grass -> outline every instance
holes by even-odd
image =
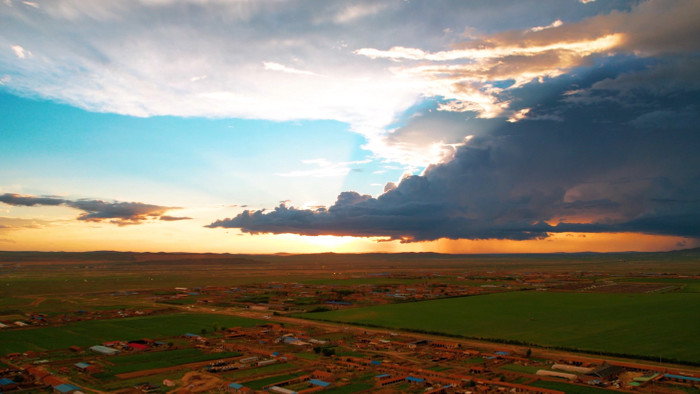
[[[365,285],[370,285],[411,284],[430,282],[428,279],[391,278],[378,276],[380,277],[349,278],[345,279],[320,279],[304,280],[300,283],[319,285],[323,284],[330,285],[350,286]]]
[[[205,314],[188,314],[180,313],[174,314],[104,320],[83,321],[62,326],[46,327],[7,331],[3,332],[0,338],[0,354],[32,350],[36,351],[62,349],[72,346],[87,347],[107,341],[118,340],[130,340],[144,338],[156,339],[182,335],[187,332],[198,333],[204,328],[210,331],[215,323],[228,327],[238,326],[247,327],[266,323],[265,321],[228,316]]]
[[[165,351],[138,353],[129,355],[113,357],[108,360],[116,365],[108,367],[109,372],[115,375],[130,372],[175,366],[197,362],[240,356],[240,353],[233,352],[215,353],[205,353],[195,349],[188,348]]]
[[[682,285],[681,292],[688,293],[700,293],[700,279],[680,278],[627,278],[620,281],[625,282],[646,283],[677,285]]]
[[[696,313],[700,308],[700,294],[691,293],[639,294],[565,293],[555,293],[530,291],[502,293],[488,295],[386,305],[301,315],[306,318],[440,334],[570,349],[590,352],[634,356],[694,363],[700,363],[700,325],[694,324]]]
[[[450,367],[444,366],[437,365],[427,368],[429,370],[438,372],[447,371],[452,369],[452,367]]]
[[[331,388],[323,391],[324,394],[350,394],[370,389],[375,386],[372,383],[362,382],[359,383],[352,383],[344,386],[336,387]]]
[[[602,389],[602,388],[583,386],[560,382],[546,381],[539,381],[530,385],[537,387],[555,390],[563,391],[568,394],[609,394],[615,391]]]
[[[299,366],[292,363],[281,363],[279,364],[273,364],[265,366],[237,371],[224,373],[222,376],[228,380],[239,380],[254,376],[284,371],[296,368]]]
[[[145,382],[149,382],[161,386],[161,392],[173,390],[169,388],[162,386],[162,382],[166,379],[175,381],[181,378],[187,371],[180,370],[144,377],[139,377],[131,379],[121,380],[121,379],[111,382],[100,382],[95,388],[102,390],[114,390],[126,388],[131,388],[136,384]]]
[[[538,370],[543,369],[547,369],[546,367],[538,366],[527,366],[515,364],[507,364],[509,365],[504,365],[499,367],[500,369],[517,372],[529,374],[535,374]]]

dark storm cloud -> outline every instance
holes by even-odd
[[[700,102],[700,90],[691,83],[683,83],[688,73],[678,73],[675,77],[664,69],[678,62],[659,61],[641,65],[634,58],[619,58],[612,64],[579,70],[576,77],[566,76],[524,86],[509,93],[514,103],[528,101],[533,103],[531,114],[515,124],[495,119],[476,119],[445,112],[427,112],[409,121],[395,132],[392,139],[411,141],[414,130],[436,127],[435,132],[450,139],[460,127],[474,136],[465,146],[458,147],[450,161],[428,167],[423,175],[404,178],[398,185],[385,188],[385,193],[377,197],[350,192],[341,193],[335,204],[326,209],[307,210],[281,205],[271,211],[246,211],[232,218],[215,221],[209,227],[239,228],[247,233],[291,233],[307,235],[342,235],[386,237],[410,242],[443,238],[460,239],[536,239],[560,232],[626,232],[693,237],[700,237]],[[591,93],[581,100],[570,100],[576,90]],[[660,75],[668,81],[661,90]],[[612,87],[624,80],[624,89]],[[445,133],[439,127],[449,124]]]
[[[167,211],[181,208],[154,205],[137,202],[108,202],[100,200],[81,199],[77,200],[73,200],[50,197],[40,197],[7,193],[0,196],[0,202],[10,205],[17,206],[65,206],[77,209],[85,212],[77,217],[78,220],[95,222],[108,221],[112,223],[120,225],[139,224],[146,220],[153,219],[159,219],[169,221],[190,219],[185,217],[175,217],[164,215]]]

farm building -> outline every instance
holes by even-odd
[[[624,368],[618,366],[605,364],[595,369],[586,375],[597,377],[601,379],[609,379],[615,376],[624,371]]]
[[[536,372],[536,375],[541,376],[548,376],[561,378],[566,379],[573,381],[577,379],[577,375],[568,373],[545,370],[541,369]]]
[[[226,388],[228,392],[232,392],[238,394],[252,393],[254,391],[253,390],[238,383],[232,382]]]
[[[318,386],[325,388],[331,385],[331,383],[317,379],[311,379],[310,378],[309,383],[313,385]]]
[[[567,371],[569,372],[583,374],[587,374],[593,372],[593,369],[591,368],[576,366],[565,364],[561,364],[555,363],[551,368],[551,369]]]
[[[16,388],[17,387],[17,383],[10,379],[6,378],[2,378],[1,380],[0,378],[0,392],[2,392],[12,390]]]
[[[105,346],[100,345],[90,346],[90,350],[97,353],[105,355],[114,355],[119,353],[119,350]]]
[[[53,387],[55,393],[65,394],[78,393],[82,393],[82,392],[80,388],[76,386],[71,384],[64,383]]]
[[[277,386],[273,386],[269,388],[268,387],[268,391],[281,394],[296,394],[297,392],[292,390],[286,389],[282,387]]]
[[[685,383],[689,383],[695,385],[700,385],[700,378],[696,377],[687,376],[674,374],[667,374],[663,375],[664,380],[665,379],[671,380],[673,381]]]

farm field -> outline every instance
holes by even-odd
[[[644,283],[664,284],[673,285],[682,285],[681,292],[690,293],[700,293],[700,280],[695,279],[679,278],[630,278],[622,280],[623,282]]]
[[[609,394],[615,391],[593,387],[589,387],[561,382],[547,381],[540,381],[533,384],[533,386],[538,387],[549,389],[556,390],[564,391],[565,393],[578,394]]]
[[[169,367],[192,363],[217,359],[227,358],[240,356],[242,354],[235,352],[213,353],[205,353],[196,349],[187,348],[157,352],[142,353],[113,357],[109,360],[115,365],[108,368],[109,372],[114,375],[131,372],[152,369]]]
[[[231,316],[204,314],[188,314],[180,313],[176,314],[105,320],[84,321],[61,326],[33,328],[3,332],[0,338],[0,354],[16,352],[62,349],[72,346],[86,347],[112,340],[128,340],[144,338],[155,339],[180,335],[190,332],[199,334],[202,329],[211,330],[215,323],[223,327],[231,327],[235,326],[248,327],[264,323],[264,321]]]
[[[509,341],[613,355],[627,355],[659,360],[700,363],[700,325],[695,324],[700,308],[700,293],[634,294],[565,293],[527,291],[399,304],[385,305],[338,311],[303,314],[304,318],[416,331],[499,341]]]

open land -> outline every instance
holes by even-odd
[[[473,392],[591,393],[617,391],[656,393],[700,393],[700,250],[660,253],[510,255],[369,254],[365,255],[242,255],[93,252],[72,253],[0,252],[0,386],[1,391],[110,392],[262,392],[297,393],[412,392],[456,393]]]

